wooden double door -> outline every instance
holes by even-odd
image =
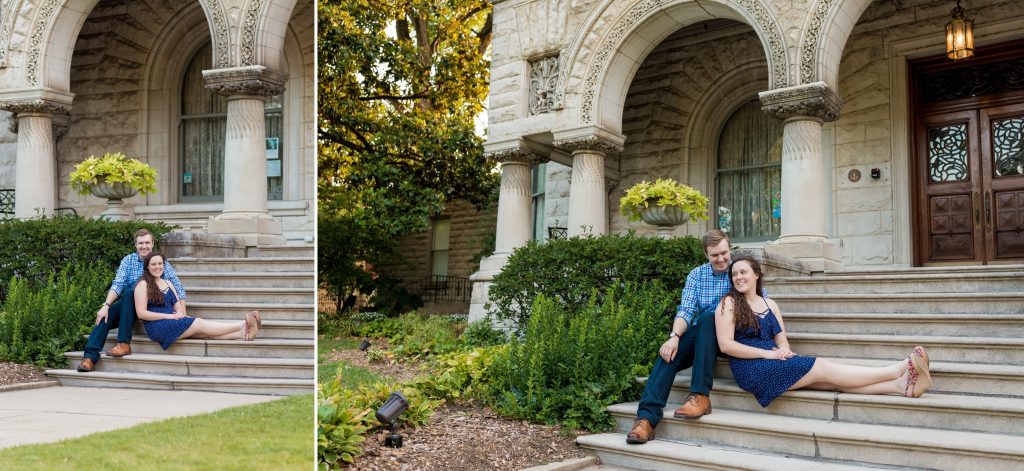
[[[980,100],[974,105],[961,103],[952,110],[936,110],[919,116],[917,120],[915,154],[917,239],[919,261],[923,263],[958,262],[963,263],[1024,262],[1024,96],[1019,100],[1000,100],[995,106]]]

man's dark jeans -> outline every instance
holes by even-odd
[[[719,352],[715,328],[715,306],[696,314],[696,324],[688,327],[680,339],[678,349],[672,362],[665,362],[659,355],[652,372],[646,382],[645,389],[639,404],[637,418],[648,420],[653,428],[663,418],[663,410],[669,396],[675,376],[678,372],[692,366],[692,376],[690,392],[707,396],[712,388],[714,363]]]
[[[107,321],[102,321],[93,328],[85,349],[84,357],[91,359],[96,363],[99,359],[99,354],[105,342],[110,329],[115,327],[118,331],[117,342],[130,343],[132,338],[132,332],[136,318],[135,304],[133,297],[134,287],[126,287],[120,299],[111,305],[108,311]]]

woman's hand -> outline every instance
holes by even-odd
[[[179,312],[174,312],[169,315],[170,319],[177,320],[186,317],[185,313]]]
[[[787,347],[783,347],[781,348],[777,347],[772,350],[774,354],[776,359],[785,360],[791,358],[796,355]]]

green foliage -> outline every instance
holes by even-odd
[[[109,287],[114,271],[107,267],[94,264],[63,268],[59,274],[49,276],[46,282],[37,287],[26,280],[13,278],[9,285],[9,294],[0,314],[0,359],[51,367],[63,367],[68,364],[63,352],[82,349],[86,341],[84,336],[90,332],[100,300]]]
[[[52,273],[62,267],[94,263],[110,269],[112,274],[124,256],[134,251],[134,233],[143,227],[151,231],[158,242],[161,235],[171,230],[165,223],[150,223],[138,221],[117,222],[64,215],[24,220],[12,219],[0,221],[0,303],[4,301],[8,283],[14,277],[26,280],[33,288],[44,285]],[[87,301],[97,304],[103,300],[101,296]]]
[[[89,194],[92,186],[97,184],[101,179],[107,183],[123,183],[144,195],[155,192],[157,172],[150,166],[136,159],[128,157],[121,152],[107,153],[99,157],[91,156],[75,166],[75,170],[70,175],[70,186],[80,194]]]
[[[504,268],[494,279],[489,291],[491,312],[498,319],[511,321],[514,328],[520,332],[525,327],[530,314],[530,308],[537,295],[544,293],[548,299],[561,305],[561,309],[573,311],[583,309],[594,290],[598,291],[598,303],[608,287],[620,287],[625,283],[656,279],[664,286],[676,293],[680,291],[689,271],[707,261],[699,240],[693,237],[666,239],[638,236],[631,234],[549,240],[542,244],[532,241],[514,251]]]
[[[366,337],[387,338],[392,346],[392,350],[396,356],[417,357],[448,353],[454,351],[460,347],[459,336],[465,327],[464,321],[451,319],[445,316],[427,315],[410,312],[396,318],[390,318],[380,319],[359,325],[357,329],[358,335]]]
[[[351,318],[345,316],[329,315],[323,312],[319,312],[317,326],[318,333],[329,339],[345,337],[349,337],[356,334],[356,330],[355,325]]]
[[[674,293],[654,282],[644,286],[631,283],[623,287],[620,299],[611,288],[604,297],[602,304],[597,304],[596,292],[584,309],[569,310],[562,304],[544,295],[537,297],[523,340],[512,344],[508,356],[498,356],[489,374],[494,380],[491,387],[496,409],[504,415],[595,431],[608,430],[614,422],[605,409],[611,404],[636,399],[641,389],[634,377],[648,373],[672,318],[665,312],[676,303]]]
[[[653,205],[659,206],[680,208],[689,215],[691,219],[708,220],[707,211],[708,199],[697,190],[670,179],[657,179],[655,183],[644,181],[638,183],[626,190],[625,195],[620,200],[620,212],[628,217],[630,221],[640,220],[642,211]]]
[[[485,399],[489,391],[489,387],[493,380],[493,370],[492,366],[496,358],[507,355],[508,351],[508,345],[498,345],[486,347],[479,347],[466,351],[456,352],[432,358],[430,375],[417,378],[411,385],[431,397],[445,400],[465,398]]]
[[[483,156],[481,137],[476,134],[474,120],[484,108],[489,78],[488,48],[491,40],[491,4],[485,0],[453,0],[445,2],[410,0],[379,2],[368,0],[327,0],[318,3],[318,49],[322,58],[318,72],[319,101],[318,114],[318,277],[335,294],[343,298],[353,291],[369,294],[389,280],[373,269],[394,260],[395,238],[428,227],[429,218],[439,213],[446,203],[459,198],[484,208],[496,191],[499,179]]]
[[[494,327],[492,319],[488,317],[468,324],[460,339],[463,345],[468,348],[484,347],[503,344],[509,341],[509,334],[503,330]]]

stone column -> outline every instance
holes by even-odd
[[[57,203],[57,172],[54,137],[54,114],[66,114],[70,108],[70,95],[64,100],[54,100],[46,98],[34,98],[0,103],[0,109],[14,113],[12,130],[18,134],[15,174],[15,218],[29,218],[41,215],[52,215]]]
[[[225,145],[224,206],[222,213],[210,220],[207,229],[208,233],[230,235],[241,238],[246,246],[271,245],[281,245],[285,243],[281,221],[271,217],[267,210],[267,186],[264,101],[266,97],[283,93],[287,76],[262,66],[252,66],[202,71],[207,88],[227,97],[227,116]]]
[[[822,149],[822,124],[838,118],[843,103],[839,96],[821,81],[809,84],[763,92],[759,94],[765,112],[784,121],[781,180],[781,201],[782,213],[780,239],[766,246],[765,251],[799,260],[806,270],[813,272],[840,268],[841,252],[828,238],[827,225],[830,209],[826,205],[830,169],[824,168]]]
[[[606,157],[617,154],[622,150],[623,146],[594,135],[558,139],[554,142],[555,146],[571,153],[573,157],[572,176],[568,213],[568,233],[569,237],[587,234],[598,236],[608,234],[608,195],[606,189],[605,162]]]

